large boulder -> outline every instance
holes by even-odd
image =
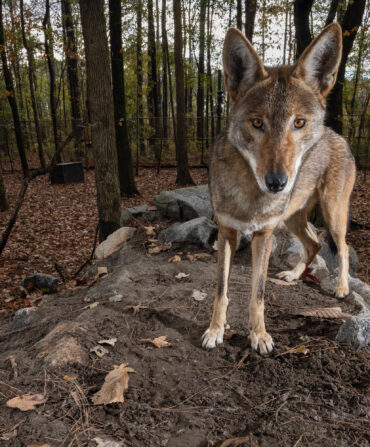
[[[211,204],[208,185],[203,185],[178,189],[171,191],[165,191],[156,196],[155,201],[155,205],[163,217],[173,218],[184,221],[203,216],[210,218],[212,218],[213,212]]]
[[[124,243],[130,239],[135,232],[137,228],[129,227],[122,227],[117,230],[113,233],[109,235],[107,239],[100,243],[96,249],[95,252],[97,259],[103,259],[107,257],[119,249]]]
[[[138,206],[129,208],[123,210],[121,214],[120,225],[124,227],[127,223],[127,222],[134,218],[136,219],[141,217],[145,217],[147,220],[152,221],[157,217],[158,213],[157,209],[154,208],[156,207],[149,207],[146,205],[142,205]]]
[[[159,239],[166,242],[191,243],[199,245],[209,245],[214,241],[217,230],[217,225],[208,218],[203,216],[183,223],[174,225],[164,230],[159,233]]]
[[[359,349],[365,347],[370,346],[370,313],[365,313],[349,318],[340,328],[336,337],[337,340],[341,342],[345,342],[351,345],[356,349]]]

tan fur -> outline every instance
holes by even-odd
[[[307,213],[318,200],[329,229],[338,248],[339,268],[339,278],[335,296],[342,297],[348,294],[348,249],[345,239],[350,197],[355,179],[355,163],[345,140],[323,124],[326,98],[335,81],[341,55],[341,31],[339,25],[331,24],[315,39],[293,67],[265,67],[248,41],[238,30],[230,29],[225,39],[224,52],[225,84],[234,101],[227,127],[215,143],[210,164],[210,190],[214,213],[219,225],[218,262],[218,284],[211,323],[203,338],[203,347],[212,348],[222,342],[228,302],[227,292],[231,266],[236,244],[237,230],[252,235],[252,294],[248,319],[252,347],[265,355],[273,349],[272,337],[266,332],[264,320],[264,287],[271,247],[272,234],[278,224],[283,221],[302,243],[305,249],[305,256],[292,271],[281,272],[279,276],[289,281],[297,279],[314,258],[321,246],[316,236],[307,222]],[[285,189],[277,193],[271,193],[266,185],[265,176],[269,173],[285,173],[289,179]],[[252,119],[263,119],[264,125],[263,131],[253,128]],[[306,125],[300,129],[293,128],[294,119],[306,119]]]

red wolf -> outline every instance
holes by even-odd
[[[232,100],[232,107],[227,127],[215,143],[210,164],[210,191],[214,214],[219,226],[218,245],[218,279],[212,319],[209,327],[203,336],[203,346],[210,349],[222,343],[228,303],[228,284],[231,266],[236,247],[238,231],[252,235],[252,295],[249,308],[249,328],[252,348],[265,355],[272,351],[274,344],[270,335],[266,332],[264,318],[264,290],[274,228],[282,221],[298,237],[305,249],[305,256],[293,270],[281,272],[278,276],[290,282],[300,277],[322,246],[307,221],[307,214],[316,202],[320,203],[324,218],[338,250],[339,266],[339,277],[334,296],[343,297],[348,294],[348,248],[345,240],[350,198],[355,179],[355,163],[348,146],[343,138],[324,125],[326,98],[335,83],[342,53],[342,33],[339,24],[331,24],[310,44],[294,66],[265,67],[250,43],[241,32],[234,28],[228,29],[223,50],[224,81]]]

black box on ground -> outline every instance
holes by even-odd
[[[84,182],[84,174],[82,162],[69,162],[67,163],[63,163],[57,164],[50,174],[50,178],[51,184],[66,184],[71,183]]]

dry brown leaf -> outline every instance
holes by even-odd
[[[148,307],[149,306],[141,305],[141,301],[138,305],[129,305],[124,307],[123,310],[127,310],[132,309],[133,311],[133,315],[135,316],[139,311],[143,309],[147,309]]]
[[[45,443],[40,442],[36,442],[36,443],[27,444],[27,447],[50,447],[50,445]]]
[[[223,340],[228,340],[232,338],[236,333],[236,331],[232,329],[229,329],[225,330],[223,338],[225,339]]]
[[[269,280],[270,281],[275,284],[285,286],[289,286],[298,284],[298,282],[296,281],[288,282],[280,279],[274,278],[268,278]]]
[[[103,346],[97,345],[90,349],[90,352],[94,352],[99,358],[101,358],[106,354],[110,352],[105,348]]]
[[[195,253],[194,256],[196,260],[203,260],[208,259],[214,257],[211,254],[207,253]]]
[[[189,254],[186,255],[186,256],[189,261],[191,262],[195,262],[196,260],[196,259],[193,255]]]
[[[173,256],[170,258],[169,258],[168,262],[170,263],[174,263],[181,262],[181,257],[179,255],[175,255]]]
[[[147,236],[155,236],[156,232],[155,234],[155,227],[150,225],[151,226],[144,226],[144,229]]]
[[[299,345],[299,346],[291,348],[292,347],[284,346],[284,347],[288,353],[295,354],[301,354],[305,355],[309,353],[311,351],[304,345]]]
[[[154,339],[142,339],[143,342],[147,342],[152,344],[158,348],[173,346],[166,340],[167,336],[160,336]]]
[[[181,279],[189,277],[189,274],[183,273],[185,272],[182,272],[178,273],[176,276],[175,274],[175,278],[180,280]]]
[[[3,440],[8,441],[12,438],[15,438],[17,435],[17,430],[15,429],[9,432],[2,433],[0,436],[0,440]]]
[[[240,446],[245,443],[249,441],[249,437],[247,436],[243,437],[238,437],[229,439],[223,442],[220,447],[236,447]]]
[[[128,387],[129,376],[128,372],[135,372],[135,370],[129,367],[127,367],[128,363],[124,363],[119,366],[115,365],[113,370],[107,374],[105,378],[104,383],[101,389],[91,397],[94,405],[104,405],[117,402],[124,403],[124,398],[123,393]]]
[[[107,344],[113,347],[117,341],[117,338],[116,337],[112,337],[114,338],[100,340],[99,339],[98,344]]]
[[[123,447],[123,442],[121,441],[116,441],[107,439],[103,439],[99,437],[97,437],[92,440],[97,443],[97,447]]]
[[[199,291],[194,289],[192,293],[192,298],[193,298],[197,301],[202,301],[207,297],[207,293]]]
[[[160,246],[154,246],[156,247],[152,247],[148,249],[148,253],[151,254],[157,254],[161,252],[162,251],[162,247]]]
[[[323,318],[338,319],[347,319],[351,317],[352,315],[342,312],[341,308],[339,307],[335,307],[331,308],[325,308],[303,309],[298,309],[293,311],[293,315],[297,315],[317,317]]]
[[[27,411],[34,410],[36,406],[45,403],[48,399],[42,394],[26,394],[24,395],[15,397],[7,401],[6,405],[11,408],[16,408],[22,411]]]

